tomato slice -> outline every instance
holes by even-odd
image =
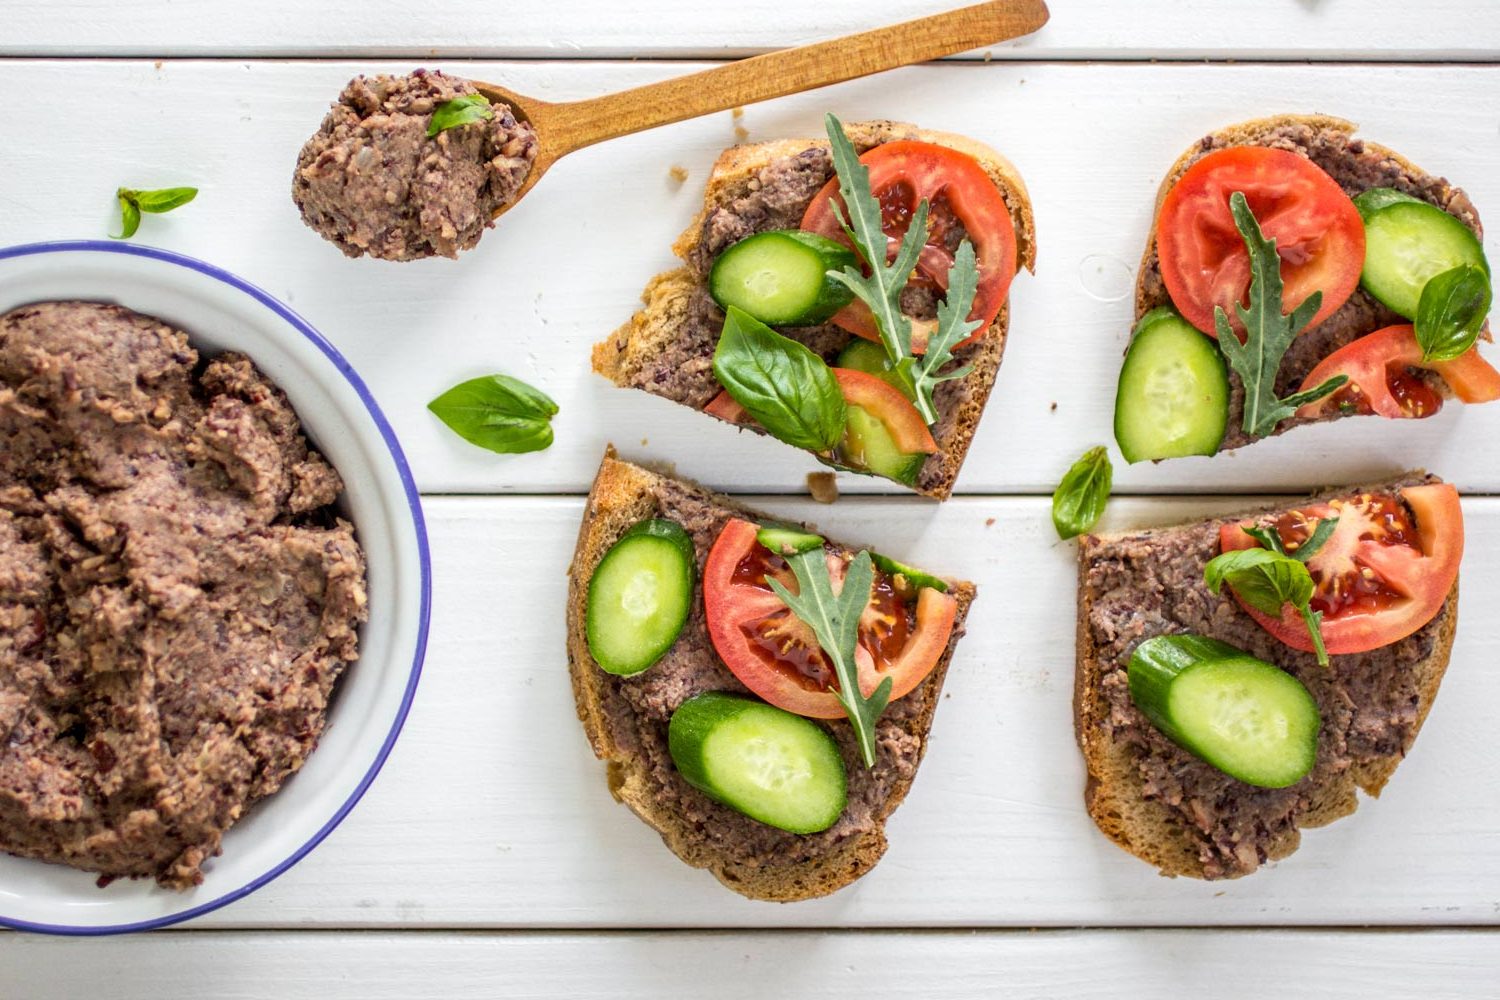
[[[1289,313],[1314,291],[1322,290],[1322,303],[1309,326],[1322,322],[1342,305],[1358,285],[1365,254],[1365,231],[1358,211],[1336,181],[1308,159],[1290,151],[1253,146],[1219,149],[1200,158],[1176,181],[1161,203],[1157,225],[1157,244],[1163,281],[1175,306],[1194,327],[1215,337],[1214,307],[1224,308],[1235,331],[1243,333],[1243,326],[1233,306],[1247,302],[1250,279],[1249,255],[1228,206],[1231,193],[1242,191],[1265,237],[1276,239],[1283,281],[1283,309]]]
[[[910,283],[944,293],[954,257],[955,237],[959,226],[974,246],[980,279],[968,319],[981,321],[976,331],[959,346],[975,342],[982,337],[1000,311],[1018,267],[1015,230],[1005,199],[978,161],[968,155],[940,144],[901,139],[874,147],[859,158],[868,169],[871,191],[881,204],[887,245],[887,262],[894,258],[921,200],[929,203],[928,238]],[[838,180],[834,177],[814,197],[801,220],[802,229],[851,245],[832,208],[835,199],[842,210]],[[858,299],[835,315],[830,322],[868,340],[881,340],[872,313]],[[913,318],[913,350],[922,354],[936,321]]]
[[[1396,495],[1375,493],[1306,507],[1259,521],[1277,530],[1289,552],[1307,540],[1320,519],[1338,517],[1338,524],[1327,541],[1307,563],[1316,586],[1311,608],[1323,612],[1322,635],[1329,654],[1359,653],[1389,645],[1416,632],[1439,612],[1456,582],[1465,535],[1457,489],[1449,483],[1405,487]],[[1269,616],[1241,600],[1240,604],[1265,629],[1292,649],[1313,650],[1303,618],[1288,605],[1279,619]],[[1221,549],[1227,551],[1256,547],[1259,543],[1241,529],[1258,522],[1229,523],[1221,527]]]
[[[735,424],[749,423],[751,419],[744,407],[731,397],[727,391],[721,389],[717,396],[704,407],[704,412],[717,418]]]
[[[938,447],[928,427],[913,403],[899,390],[879,377],[863,371],[834,367],[832,371],[838,381],[847,404],[861,407],[879,420],[891,435],[893,443],[902,453],[911,454],[917,453],[930,454],[937,451]]]
[[[1444,399],[1420,376],[1420,369],[1438,373],[1462,401],[1470,403],[1488,402],[1500,398],[1500,373],[1480,356],[1476,346],[1450,362],[1424,362],[1411,324],[1390,326],[1361,337],[1334,352],[1315,367],[1301,386],[1301,392],[1314,387],[1339,374],[1349,375],[1350,382],[1330,396],[1300,408],[1297,416],[1307,418],[1323,417],[1336,410],[1398,418],[1424,418],[1440,411]]]
[[[705,612],[711,640],[722,661],[752,692],[777,707],[812,718],[842,718],[846,713],[836,698],[837,680],[811,629],[791,612],[764,581],[769,575],[797,593],[796,581],[786,561],[757,542],[758,525],[736,518],[726,523],[710,551],[702,577]],[[891,701],[910,693],[934,668],[947,647],[956,620],[957,600],[930,587],[921,590],[914,606],[898,596],[893,578],[877,569],[868,606],[861,619],[856,654],[862,692],[870,695],[886,676],[892,679]],[[835,589],[841,589],[848,557],[824,550]]]

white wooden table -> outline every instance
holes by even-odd
[[[287,194],[295,151],[351,74],[433,64],[549,98],[578,98],[686,72],[708,61],[794,44],[945,8],[948,0],[822,0],[818,3],[554,0],[392,2],[0,0],[0,244],[104,235],[116,186],[199,185],[199,201],[171,216],[148,218],[137,239],[214,261],[289,301],[352,359],[397,428],[425,494],[435,561],[433,636],[418,702],[387,769],[352,816],[301,865],[250,897],[179,930],[92,942],[0,935],[0,997],[793,996],[910,996],[1407,995],[1500,996],[1500,638],[1493,620],[1500,592],[1500,405],[1399,426],[1369,420],[1305,429],[1232,456],[1119,470],[1110,525],[1165,523],[1260,495],[1366,478],[1422,463],[1463,488],[1469,536],[1458,643],[1442,694],[1418,744],[1386,793],[1276,867],[1235,884],[1166,880],[1106,842],[1085,816],[1071,725],[1073,550],[1051,534],[1045,495],[1079,451],[1109,440],[1114,381],[1132,313],[1128,294],[1159,174],[1193,138],[1230,121],[1284,110],[1333,112],[1468,189],[1483,212],[1500,214],[1500,5],[1491,0],[1055,0],[1053,21],[1034,38],[952,60],[660,130],[575,154],[465,259],[400,265],[346,260],[303,228]],[[770,507],[980,583],[981,599],[953,669],[922,777],[890,826],[891,850],[871,875],[830,899],[787,906],[746,902],[678,861],[610,795],[574,719],[561,639],[566,568],[586,486],[607,441]],[[890,116],[970,134],[1003,150],[1024,172],[1036,203],[1039,271],[1013,285],[1013,342],[954,500],[939,507],[850,480],[833,508],[803,498],[810,459],[651,397],[615,389],[588,372],[588,346],[624,319],[696,206],[709,163],[741,123],[754,139],[817,133],[824,109],[852,118]],[[495,457],[457,442],[424,411],[425,401],[458,379],[496,369],[539,383],[561,403],[556,445],[536,456]]]

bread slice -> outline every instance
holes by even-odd
[[[800,836],[765,826],[715,802],[687,784],[672,766],[667,746],[667,722],[673,709],[705,689],[747,693],[712,650],[699,598],[677,642],[663,659],[643,673],[627,679],[604,673],[591,657],[584,632],[588,583],[603,554],[630,526],[647,517],[662,516],[678,521],[694,539],[700,570],[720,526],[733,515],[764,522],[766,518],[688,482],[616,459],[612,449],[604,459],[586,504],[570,576],[567,616],[568,661],[578,714],[595,754],[607,764],[606,778],[611,793],[657,831],[670,849],[691,866],[707,868],[728,887],[753,900],[794,901],[825,895],[844,887],[871,869],[886,850],[885,821],[906,796],[925,750],[944,678],[976,590],[968,582],[948,581],[959,603],[953,635],[936,668],[913,692],[891,703],[879,722],[877,766],[867,771],[858,759],[847,721],[826,723],[844,755],[850,802],[838,824],[824,833]]]
[[[1356,810],[1356,788],[1377,796],[1411,746],[1431,706],[1448,663],[1457,621],[1457,583],[1437,617],[1407,639],[1371,653],[1334,656],[1328,668],[1319,667],[1311,655],[1289,649],[1260,628],[1229,596],[1211,595],[1201,580],[1203,565],[1218,552],[1219,525],[1261,514],[1260,510],[1176,527],[1081,539],[1074,707],[1076,736],[1087,766],[1086,807],[1099,828],[1117,844],[1171,876],[1233,879],[1290,854],[1299,846],[1300,829],[1325,825]],[[1315,696],[1324,720],[1316,766],[1307,777],[1287,790],[1261,790],[1233,780],[1170,742],[1133,706],[1125,686],[1125,669],[1136,644],[1156,635],[1190,631],[1221,639],[1298,676]],[[1413,474],[1385,484],[1331,491],[1324,498],[1390,491],[1436,478]]]
[[[1138,273],[1135,298],[1136,323],[1151,309],[1172,304],[1161,276],[1156,240],[1157,220],[1165,197],[1177,180],[1205,154],[1225,147],[1262,146],[1289,150],[1306,157],[1326,172],[1352,197],[1375,187],[1391,187],[1441,208],[1459,220],[1482,240],[1483,231],[1476,207],[1465,193],[1442,177],[1431,175],[1387,147],[1355,137],[1356,124],[1326,115],[1280,115],[1234,124],[1200,139],[1179,157],[1167,173],[1158,189],[1150,232]],[[1392,312],[1359,286],[1335,314],[1299,335],[1285,356],[1277,381],[1278,396],[1295,392],[1319,362],[1358,337],[1407,320]],[[1243,389],[1238,376],[1231,372],[1230,420],[1220,450],[1231,450],[1255,441],[1242,431]],[[1313,421],[1295,416],[1280,424],[1275,434]],[[1435,389],[1450,397],[1452,393],[1440,377],[1430,372],[1427,377]],[[1343,415],[1335,411],[1319,420],[1338,419]],[[1487,324],[1482,337],[1490,340]]]
[[[812,150],[827,150],[827,139],[791,139],[731,147],[719,156],[706,183],[703,209],[672,246],[683,265],[651,279],[641,298],[646,305],[608,339],[593,347],[593,369],[623,387],[639,388],[702,409],[719,389],[711,374],[711,354],[723,318],[707,295],[704,271],[709,249],[702,245],[705,224],[713,213],[757,190],[767,169]],[[980,343],[955,355],[976,368],[965,380],[941,385],[937,399],[941,420],[932,430],[939,449],[923,466],[916,489],[939,500],[949,497],[999,369],[1008,329],[1009,303],[1005,304]],[[1026,188],[1014,166],[994,150],[969,138],[889,121],[847,123],[845,131],[860,151],[897,139],[916,139],[944,145],[970,155],[980,163],[1005,198],[1016,233],[1018,265],[1033,271],[1036,247],[1033,214]],[[821,353],[831,353],[853,336],[828,326],[787,331]],[[781,207],[758,228],[795,226],[819,181],[807,193],[807,200]],[[693,349],[684,352],[684,337],[692,339]]]

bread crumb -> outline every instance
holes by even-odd
[[[743,142],[749,138],[749,131],[742,126],[736,125],[734,131],[735,137],[738,142]]]
[[[1055,412],[1058,408],[1058,404],[1055,400],[1050,405],[1050,411]]]
[[[644,447],[648,446],[648,438],[643,437],[640,442],[640,446]]]
[[[737,121],[743,117],[745,113],[743,106],[736,106],[731,111],[732,118]]]
[[[986,518],[984,523],[987,528],[994,525],[996,521],[995,517]]]
[[[986,50],[983,59],[983,63],[990,63],[992,60],[992,53],[990,50]]]
[[[835,475],[830,472],[812,472],[807,475],[806,480],[812,499],[817,502],[825,504],[832,504],[838,499],[839,493],[837,488]]]
[[[679,184],[683,183],[687,180],[689,175],[687,170],[680,165],[674,164],[669,171],[670,178]]]
[[[157,70],[161,70],[163,67],[163,60],[156,60],[154,63],[154,68]]]

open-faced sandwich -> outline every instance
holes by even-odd
[[[1174,164],[1160,188],[1152,231],[1140,269],[1136,294],[1136,328],[1122,368],[1116,401],[1115,432],[1127,461],[1214,454],[1302,424],[1359,414],[1408,419],[1432,416],[1450,398],[1479,403],[1500,398],[1500,374],[1478,354],[1476,341],[1489,338],[1490,277],[1477,210],[1462,190],[1424,172],[1389,149],[1355,137],[1352,123],[1324,116],[1283,116],[1242,123],[1201,139]]]
[[[1003,157],[971,139],[893,122],[853,123],[846,129],[830,114],[827,142],[809,139],[736,146],[721,155],[707,183],[703,210],[673,246],[684,265],[654,278],[643,293],[645,308],[593,351],[593,368],[619,385],[646,390],[806,449],[832,466],[886,477],[939,500],[949,496],[997,374],[1008,330],[1007,290],[1020,267],[1033,267],[1035,244],[1030,204],[1020,176]]]
[[[1084,536],[1081,542],[1075,708],[1076,734],[1087,765],[1086,806],[1103,833],[1166,874],[1212,879],[1240,877],[1297,849],[1300,829],[1326,824],[1356,809],[1355,788],[1377,795],[1412,745],[1446,669],[1456,627],[1457,579],[1465,534],[1457,490],[1431,476],[1413,474],[1382,485],[1331,492],[1292,507],[1114,536]]]
[[[885,851],[884,822],[906,795],[921,760],[948,665],[975,592],[971,584],[934,577],[879,554],[834,543],[797,526],[780,524],[689,483],[618,460],[610,453],[604,460],[587,502],[571,572],[568,608],[568,658],[578,712],[595,754],[607,762],[610,791],[660,833],[667,846],[691,866],[708,868],[728,887],[750,898],[791,901],[826,895],[858,879]]]

